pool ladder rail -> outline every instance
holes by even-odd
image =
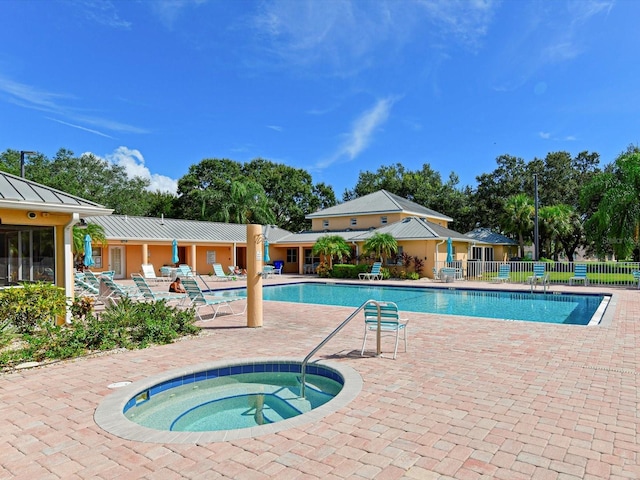
[[[305,389],[306,367],[311,357],[315,354],[327,343],[361,311],[362,311],[367,304],[375,304],[378,310],[378,319],[376,356],[381,356],[381,316],[380,305],[387,302],[381,302],[371,299],[369,299],[363,303],[353,312],[319,344],[305,357],[301,365],[301,377],[300,381],[301,385],[300,396],[305,399]]]

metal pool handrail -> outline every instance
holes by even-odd
[[[381,351],[381,342],[380,338],[381,330],[381,322],[380,303],[384,303],[371,299],[366,301],[351,314],[332,332],[319,344],[305,357],[301,365],[301,392],[300,397],[305,398],[305,389],[306,367],[308,362],[312,356],[316,353],[330,340],[345,326],[368,304],[372,303],[376,305],[378,310],[377,350],[377,355],[380,355]]]

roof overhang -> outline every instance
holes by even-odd
[[[50,203],[36,202],[30,202],[22,200],[17,200],[5,199],[0,201],[0,208],[4,208],[16,210],[33,211],[42,211],[60,213],[68,213],[70,214],[77,213],[82,216],[112,215],[113,209],[79,205],[66,205]]]

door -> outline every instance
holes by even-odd
[[[124,247],[116,246],[110,246],[109,249],[109,262],[108,269],[114,271],[114,279],[121,279],[126,277],[125,258],[125,252]]]

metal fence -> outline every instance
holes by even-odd
[[[588,285],[615,286],[638,286],[640,282],[640,262],[634,262],[541,262],[527,261],[493,262],[471,260],[466,262],[439,262],[434,270],[434,275],[439,275],[442,269],[454,269],[456,273],[455,280],[485,281],[490,282],[497,281],[500,265],[510,265],[509,281],[513,283],[527,283],[529,278],[533,275],[534,264],[544,264],[550,284],[568,284],[575,275],[575,265],[586,265]],[[573,283],[582,284],[582,281],[573,279]]]

